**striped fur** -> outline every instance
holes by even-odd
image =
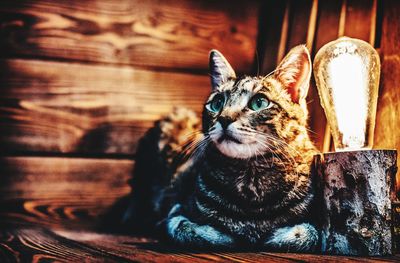
[[[137,195],[133,190],[133,202],[125,218],[136,218],[136,223],[143,217],[148,223],[160,220],[160,224],[169,238],[178,244],[198,248],[261,248],[290,251],[314,251],[318,242],[318,235],[312,224],[310,213],[314,199],[310,166],[313,156],[317,152],[309,138],[307,127],[307,112],[304,94],[307,90],[310,76],[311,65],[308,52],[304,46],[298,46],[293,49],[278,67],[276,73],[263,77],[236,77],[231,67],[219,52],[214,51],[209,55],[213,89],[204,107],[201,128],[199,132],[200,122],[190,111],[181,109],[159,121],[142,142],[138,152],[138,161],[132,188],[137,189]],[[256,95],[267,99],[269,106],[256,111],[249,105]],[[223,99],[223,107],[216,112],[210,105],[218,98]]]

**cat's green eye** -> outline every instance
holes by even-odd
[[[252,97],[249,103],[248,107],[252,110],[257,111],[262,110],[268,108],[272,105],[270,101],[263,95],[262,94],[258,94]]]
[[[212,101],[207,104],[206,105],[207,110],[211,111],[212,112],[217,113],[222,110],[223,107],[225,103],[225,99],[223,95],[222,94],[218,94],[211,100]]]

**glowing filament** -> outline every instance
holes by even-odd
[[[363,41],[344,37],[329,43],[319,50],[316,56],[314,64],[314,73],[322,105],[332,132],[336,150],[353,150],[365,148],[369,149],[372,148],[373,133],[375,122],[376,106],[378,93],[380,66],[379,57],[374,49],[367,43]]]

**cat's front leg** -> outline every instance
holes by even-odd
[[[266,240],[265,244],[268,249],[281,251],[288,252],[314,252],[317,248],[319,237],[318,233],[314,226],[308,223],[303,223],[294,226],[279,228],[273,232],[271,236]]]
[[[177,204],[171,210],[166,221],[167,233],[172,240],[178,244],[182,246],[186,246],[194,248],[233,248],[235,243],[233,238],[228,235],[221,232],[217,230],[213,227],[208,225],[201,225],[191,222],[188,218],[184,216],[182,212],[181,205]]]

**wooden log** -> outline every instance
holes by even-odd
[[[396,162],[397,152],[393,150],[368,150],[366,151],[359,151],[328,153],[316,156],[315,163],[321,181],[320,188],[323,197],[324,207],[322,227],[322,253],[348,255],[360,255],[379,256],[392,254],[391,225],[391,208],[390,195],[393,188],[392,183],[397,171]]]
[[[325,44],[337,38],[339,25],[340,15],[341,1],[319,1],[318,8],[318,16],[317,23],[313,45],[312,56],[313,58],[317,51]],[[318,149],[322,150],[323,146],[324,136],[326,124],[326,118],[320,102],[317,89],[313,77],[309,89],[307,98],[309,114],[310,115],[309,122],[310,129],[314,132],[310,134]]]

